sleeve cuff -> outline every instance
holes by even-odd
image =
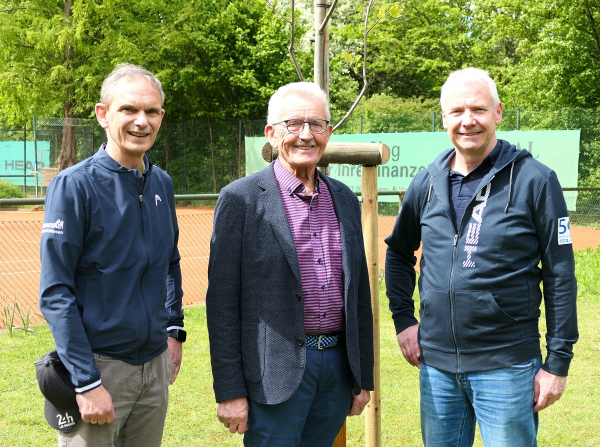
[[[77,387],[74,389],[77,394],[81,394],[96,388],[100,386],[102,384],[101,380],[97,380],[97,381],[91,384],[81,387]]]
[[[555,355],[549,353],[547,356],[542,368],[546,371],[554,375],[564,377],[568,376],[568,372],[570,364],[570,359],[564,359]]]

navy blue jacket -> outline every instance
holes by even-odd
[[[40,307],[54,336],[58,353],[69,372],[77,391],[83,392],[100,385],[100,374],[95,364],[93,353],[105,355],[132,364],[142,364],[161,354],[167,347],[167,326],[183,327],[181,276],[177,243],[179,234],[175,209],[173,182],[165,172],[154,166],[149,167],[142,189],[138,171],[125,168],[108,155],[102,146],[94,156],[62,172],[50,183],[46,198],[46,208],[41,241]]]
[[[415,253],[422,241],[419,282],[420,300],[419,343],[422,363],[450,372],[474,372],[506,367],[541,355],[538,325],[542,295],[540,285],[542,281],[547,325],[546,343],[548,351],[543,368],[553,374],[566,377],[572,356],[572,348],[578,337],[576,310],[576,284],[573,252],[568,230],[568,210],[555,172],[534,159],[528,151],[519,149],[502,140],[501,151],[491,170],[482,180],[466,209],[458,229],[451,216],[448,171],[455,149],[446,150],[426,169],[417,174],[406,193],[402,208],[392,233],[387,239],[386,276],[387,293],[397,333],[416,323],[412,296],[415,284]]]

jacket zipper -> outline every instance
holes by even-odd
[[[455,296],[454,293],[454,274],[457,256],[458,242],[460,235],[460,230],[455,230],[453,242],[453,249],[449,291],[450,299],[450,318],[452,334],[455,347],[456,359],[456,371],[461,373],[461,358],[459,341],[457,333],[454,303]],[[475,198],[494,178],[496,174],[493,174],[488,181],[478,187],[474,195]],[[465,210],[469,208],[473,199],[473,197],[465,209]],[[460,226],[462,227],[465,216],[463,215]]]
[[[139,195],[138,197],[139,201],[140,223],[141,234],[145,251],[146,259],[145,267],[141,277],[140,287],[140,291],[143,302],[144,309],[146,313],[147,321],[147,332],[146,339],[144,343],[144,347],[147,345],[150,339],[151,329],[151,317],[144,294],[144,284],[149,264],[149,250],[146,237],[143,213],[143,193],[149,180],[149,175],[144,181],[142,186],[140,189],[138,178],[134,178],[138,186]],[[143,348],[140,353],[140,361],[143,356]]]
[[[457,254],[457,247],[459,236],[456,232],[453,239],[453,248],[451,269],[450,276],[449,292],[450,308],[450,319],[452,335],[453,341],[455,346],[456,362],[456,371],[459,372],[461,371],[460,364],[461,364],[460,357],[460,352],[457,333],[456,332],[455,314],[454,303],[454,296],[453,279]]]

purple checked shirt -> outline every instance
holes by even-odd
[[[285,210],[292,234],[298,258],[301,276],[304,311],[304,326],[306,334],[320,335],[344,331],[344,315],[342,247],[339,223],[334,208],[332,199],[326,184],[320,178],[317,170],[315,188],[312,196],[306,196],[306,191],[302,182],[282,165],[278,158],[274,165],[274,171],[281,193]]]

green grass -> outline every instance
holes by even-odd
[[[584,447],[600,445],[600,388],[598,378],[600,374],[600,267],[600,251],[584,251],[576,254],[579,293],[578,304],[580,339],[576,347],[566,391],[561,400],[540,414],[539,446],[547,447]],[[188,339],[184,346],[183,367],[177,380],[170,390],[170,403],[163,445],[167,447],[242,446],[241,435],[232,435],[217,421],[210,368],[207,331],[204,307],[185,308]],[[33,335],[18,331],[11,337],[7,333],[0,334],[0,447],[56,446],[56,432],[46,424],[43,414],[43,399],[37,387],[34,368],[35,359],[53,347],[52,338],[47,326],[39,326]],[[418,370],[405,363],[397,344],[383,288],[380,295],[381,350],[382,445],[388,447],[421,445],[419,415]],[[365,419],[361,416],[347,419],[347,445],[351,447],[364,445]],[[474,445],[483,446],[479,437]]]

